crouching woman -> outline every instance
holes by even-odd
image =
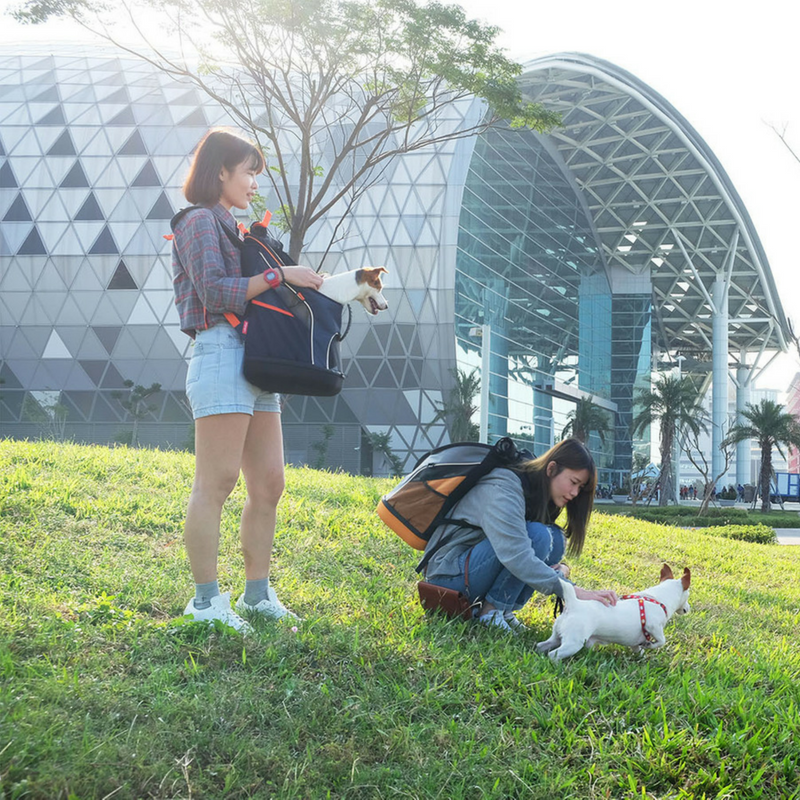
[[[564,508],[567,514],[566,536],[568,553],[576,557],[582,550],[592,509],[596,483],[596,469],[589,450],[576,439],[565,439],[539,457],[516,466],[496,468],[480,480],[470,492],[455,505],[448,516],[457,523],[439,526],[425,549],[432,554],[427,564],[426,581],[463,592],[473,603],[480,602],[478,617],[479,622],[506,630],[522,627],[514,612],[522,608],[535,592],[562,595],[561,575],[569,574],[565,564],[556,563],[564,551],[563,534],[554,522]],[[579,599],[596,600],[606,605],[616,605],[617,594],[609,590],[592,591],[575,587]]]

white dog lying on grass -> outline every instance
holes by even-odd
[[[658,648],[665,644],[664,629],[674,614],[687,614],[690,609],[688,601],[691,573],[687,567],[680,579],[675,579],[669,565],[664,564],[661,570],[661,582],[637,594],[622,596],[615,606],[607,606],[595,600],[579,600],[571,583],[564,581],[564,611],[555,621],[551,638],[537,645],[537,652],[548,654],[551,659],[560,660],[575,654],[585,646],[616,643],[641,650]]]

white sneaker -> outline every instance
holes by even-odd
[[[515,631],[527,630],[527,626],[518,619],[512,611],[505,611],[503,614],[503,618],[511,629]]]
[[[484,625],[491,627],[497,627],[507,632],[514,632],[512,628],[504,617],[504,613],[498,609],[493,609],[478,617],[477,620]]]
[[[243,633],[249,633],[252,629],[250,625],[230,608],[230,593],[226,593],[212,597],[210,606],[203,609],[196,609],[194,597],[187,605],[183,615],[191,617],[196,621],[212,622],[218,620]]]
[[[235,607],[238,612],[243,613],[254,612],[266,617],[274,619],[288,618],[297,620],[301,619],[296,614],[284,606],[278,598],[274,589],[270,586],[268,589],[268,597],[253,605],[246,602],[243,593],[239,598],[236,603]]]

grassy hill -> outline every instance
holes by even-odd
[[[595,515],[584,556],[573,564],[573,577],[582,586],[630,592],[655,583],[662,562],[693,569],[692,613],[669,626],[665,649],[641,656],[617,647],[596,648],[557,666],[534,652],[534,644],[549,634],[553,604],[539,597],[521,615],[531,629],[516,639],[465,623],[426,619],[414,597],[416,556],[380,523],[372,509],[389,482],[302,469],[289,470],[276,543],[273,579],[286,603],[306,619],[298,626],[260,622],[250,638],[180,623],[179,616],[193,589],[182,540],[182,521],[193,469],[193,457],[181,453],[0,441],[0,795],[4,798],[444,798],[798,798],[800,779],[800,549],[741,542],[621,517]],[[244,585],[236,528],[243,497],[240,486],[225,511],[221,549],[221,585],[236,597]]]

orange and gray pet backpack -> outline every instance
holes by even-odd
[[[508,467],[533,457],[528,450],[519,450],[508,436],[491,445],[480,443],[455,443],[436,448],[420,458],[411,472],[391,491],[382,497],[377,506],[377,513],[384,523],[412,547],[423,551],[438,526],[448,523],[457,524],[461,527],[476,527],[465,521],[447,517],[450,511],[477,483],[480,479],[497,467]],[[421,572],[434,552],[429,550],[416,568]],[[519,474],[525,488],[525,474]]]

